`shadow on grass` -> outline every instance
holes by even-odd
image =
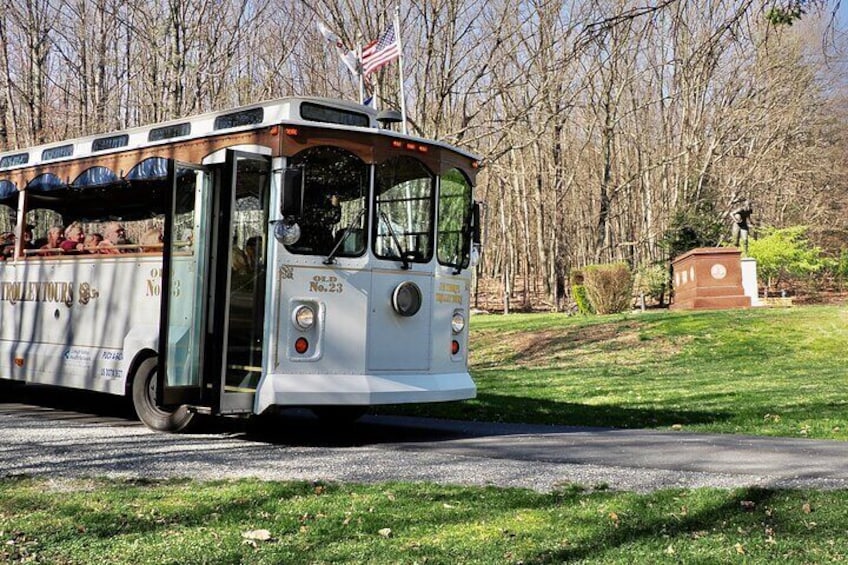
[[[596,534],[593,538],[581,540],[572,547],[553,551],[545,551],[523,562],[536,565],[591,560],[603,561],[605,552],[619,555],[622,547],[638,543],[642,540],[665,539],[667,544],[672,545],[681,538],[696,539],[706,533],[731,530],[729,525],[737,521],[746,522],[744,513],[750,512],[744,509],[749,507],[752,514],[746,518],[762,516],[762,511],[776,495],[775,491],[753,487],[738,492],[723,502],[718,501],[708,508],[669,520],[666,516],[655,518],[650,520],[638,519],[635,526],[629,526],[624,523]],[[685,562],[685,557],[669,559],[676,562]]]
[[[722,411],[674,410],[658,408],[637,408],[614,405],[592,405],[531,398],[479,393],[476,399],[461,403],[451,404],[414,405],[406,406],[399,405],[375,407],[374,412],[381,414],[398,414],[450,419],[468,420],[482,422],[515,423],[593,427],[630,428],[647,428],[666,427],[675,425],[710,424],[729,420],[733,415]]]
[[[340,486],[322,483],[266,483],[248,482],[170,489],[168,483],[138,489],[133,483],[108,487],[106,493],[16,497],[11,512],[30,512],[34,520],[21,523],[20,532],[41,542],[47,560],[153,563],[157,552],[169,552],[166,561],[235,563],[240,562],[361,562],[386,563],[431,561],[441,563],[466,560],[480,563],[519,562],[536,565],[577,562],[697,562],[701,563],[785,561],[792,551],[796,562],[820,562],[831,555],[817,550],[840,531],[838,523],[817,525],[786,514],[786,496],[779,491],[756,488],[712,492],[689,499],[689,491],[668,491],[637,497],[567,490],[544,494],[529,491],[391,484],[378,487]],[[275,538],[266,544],[246,545],[240,534],[254,528],[267,528]],[[531,522],[527,532],[515,518],[530,513],[548,522]],[[380,538],[377,532],[390,523],[392,538]],[[766,539],[777,530],[777,541]],[[791,497],[792,505],[806,499]],[[363,555],[363,542],[369,546]]]
[[[146,481],[126,480],[92,494],[84,495],[63,493],[45,500],[40,492],[34,495],[18,495],[16,511],[22,508],[45,511],[65,524],[66,528],[56,528],[49,534],[42,531],[39,537],[50,535],[53,543],[69,542],[76,545],[80,539],[111,541],[115,536],[147,535],[170,530],[177,526],[184,529],[207,525],[212,521],[225,525],[254,519],[258,508],[266,507],[271,512],[276,504],[292,499],[314,495],[315,483],[305,482],[267,483],[249,490],[226,484],[212,490],[201,485],[195,490],[190,482],[185,490],[180,488],[180,481]],[[4,478],[7,484],[17,481],[30,481],[25,477]]]

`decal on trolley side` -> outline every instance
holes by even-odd
[[[88,304],[91,300],[99,298],[99,291],[86,282],[80,283],[76,293],[73,282],[65,281],[32,282],[14,281],[0,283],[0,300],[14,305],[20,302],[61,303],[71,307],[75,301],[74,297],[78,295],[78,302],[82,305]]]

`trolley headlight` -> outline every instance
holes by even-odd
[[[418,286],[414,282],[407,281],[398,285],[394,291],[392,297],[392,305],[395,311],[400,315],[406,317],[414,316],[419,310],[422,304],[422,294]]]
[[[285,245],[293,245],[301,238],[301,231],[299,226],[296,222],[288,223],[285,221],[278,221],[274,226],[274,236],[279,242]]]
[[[465,328],[465,318],[464,314],[460,311],[454,311],[451,321],[451,328],[454,334],[460,334]]]
[[[304,305],[300,305],[294,310],[292,319],[295,326],[301,330],[306,331],[312,328],[315,322],[315,312],[311,307]]]

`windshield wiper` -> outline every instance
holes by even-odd
[[[380,211],[380,216],[386,225],[389,233],[399,252],[402,265],[402,269],[407,270],[410,268],[408,254],[403,248],[393,228],[389,219],[384,211]]]
[[[350,224],[348,225],[339,241],[335,245],[323,262],[326,265],[334,264],[335,260],[335,256],[345,241],[352,232],[354,228],[360,221],[367,209],[363,207]]]

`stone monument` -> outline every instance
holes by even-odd
[[[674,299],[670,309],[715,309],[746,308],[752,305],[751,297],[746,295],[742,279],[741,252],[738,248],[712,247],[694,249],[674,259],[672,263],[673,273]]]

